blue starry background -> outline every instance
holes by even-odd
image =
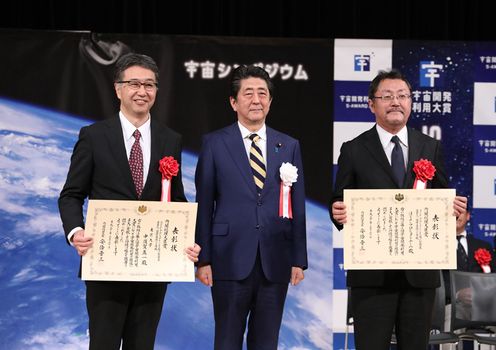
[[[451,187],[456,189],[458,194],[468,196],[471,202],[473,178],[472,170],[473,164],[473,73],[474,69],[473,56],[473,50],[469,43],[457,42],[417,41],[399,41],[393,42],[393,66],[401,71],[411,83],[413,91],[451,91],[451,113],[411,113],[409,125],[420,131],[423,126],[437,125],[441,127],[442,133],[441,138],[445,156],[445,164]],[[440,72],[440,77],[432,88],[420,87],[419,70],[420,61],[433,61],[437,64],[442,64],[444,68]]]

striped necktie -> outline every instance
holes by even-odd
[[[250,151],[250,165],[252,169],[254,180],[259,194],[262,190],[264,185],[264,181],[266,176],[266,169],[265,164],[262,153],[260,149],[256,143],[261,139],[257,134],[252,134],[248,137],[252,140]]]

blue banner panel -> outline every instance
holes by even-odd
[[[346,289],[346,273],[344,269],[343,252],[343,248],[333,248],[333,256],[334,262],[333,269],[334,273],[333,277],[334,277],[333,283],[334,289]]]
[[[496,164],[496,126],[481,126],[475,125],[474,128],[474,164],[479,165],[492,165]]]
[[[494,215],[494,209],[480,209],[474,208],[471,213],[471,229],[475,237],[485,240],[489,242],[493,245],[495,240],[496,234],[496,215]],[[496,190],[496,181],[494,185]]]
[[[369,82],[349,81],[334,81],[334,113],[335,117],[334,121],[364,121],[369,122],[375,120],[368,107],[368,90]]]
[[[336,350],[355,350],[354,337],[353,333],[349,333],[347,337],[347,346],[345,346],[346,340],[346,333],[334,333],[333,336],[333,349]]]
[[[474,81],[483,82],[496,82],[496,48],[494,42],[485,42],[483,43],[475,43],[474,56]]]

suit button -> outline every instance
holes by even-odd
[[[261,202],[257,202],[257,206],[261,206],[263,204]]]
[[[259,229],[260,227],[261,226],[257,224],[256,227],[256,229]]]

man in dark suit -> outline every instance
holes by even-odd
[[[242,348],[243,338],[247,319],[249,315],[247,340],[248,350],[277,349],[279,331],[289,282],[296,286],[304,277],[303,270],[307,268],[305,213],[305,198],[302,163],[298,141],[267,126],[265,122],[272,100],[273,86],[268,74],[261,68],[253,66],[240,66],[232,74],[230,103],[237,116],[238,122],[204,136],[195,178],[198,204],[197,241],[202,247],[198,264],[197,275],[201,282],[211,287],[215,320],[215,349],[233,350]],[[284,163],[289,168],[288,172],[279,170]],[[281,191],[289,191],[290,201],[287,194],[281,197]],[[281,174],[285,179],[286,185],[281,184]]]
[[[461,271],[476,272],[495,272],[496,264],[495,264],[493,248],[489,242],[477,238],[472,234],[468,234],[466,230],[467,223],[469,222],[471,216],[469,211],[468,211],[458,216],[456,223],[458,245],[457,246],[457,270]],[[479,249],[484,249],[491,254],[492,259],[491,259],[488,270],[484,271],[479,263],[475,260],[475,252]]]
[[[59,198],[59,208],[67,241],[83,257],[93,244],[92,238],[85,236],[82,206],[85,199],[130,200],[161,200],[161,174],[159,170],[159,160],[168,155],[181,162],[181,136],[164,125],[151,119],[150,110],[155,101],[158,83],[158,68],[154,61],[148,56],[131,53],[123,56],[116,62],[114,81],[115,92],[120,101],[120,113],[112,118],[82,128],[73,152],[67,179]],[[90,349],[119,349],[122,344],[122,349],[153,349],[156,332],[167,287],[166,283],[86,281],[86,301],[89,318]],[[171,201],[186,201],[180,171],[171,181]],[[185,252],[190,260],[197,261],[199,246],[186,248]]]
[[[406,126],[411,110],[411,86],[402,74],[395,70],[388,72],[381,71],[373,80],[369,89],[369,107],[376,119],[376,125],[352,140],[343,144],[338,162],[338,167],[331,207],[331,219],[340,230],[346,222],[346,208],[343,201],[343,189],[380,189],[413,188],[415,177],[412,170],[413,162],[423,158],[431,161],[436,169],[433,179],[426,184],[429,188],[447,188],[448,184],[440,142]],[[355,270],[347,272],[347,284],[351,289],[351,300],[354,319],[355,343],[358,350],[370,349],[375,350],[388,349],[392,332],[394,327],[399,348],[415,350],[426,349],[429,335],[435,289],[439,284],[439,271],[429,270]],[[466,198],[456,196],[454,203],[454,215],[460,215],[466,209]]]
[[[457,217],[456,225],[457,239],[457,271],[477,272],[481,273],[488,272],[494,273],[496,267],[493,249],[490,243],[481,239],[475,238],[473,234],[468,234],[466,228],[471,216],[468,210]],[[473,308],[472,297],[472,288],[468,285],[457,290],[456,296],[457,302],[456,304],[458,316],[462,315],[470,320],[470,314]],[[475,258],[475,252],[479,249],[485,249],[491,256],[491,260],[485,272]],[[449,270],[443,270],[443,276],[445,281],[446,297],[446,303],[451,304],[451,287]],[[447,305],[446,320],[445,326],[448,330],[451,320],[451,305]],[[473,341],[464,340],[463,343],[463,350],[469,350],[474,348]],[[442,346],[443,349],[448,347]]]

